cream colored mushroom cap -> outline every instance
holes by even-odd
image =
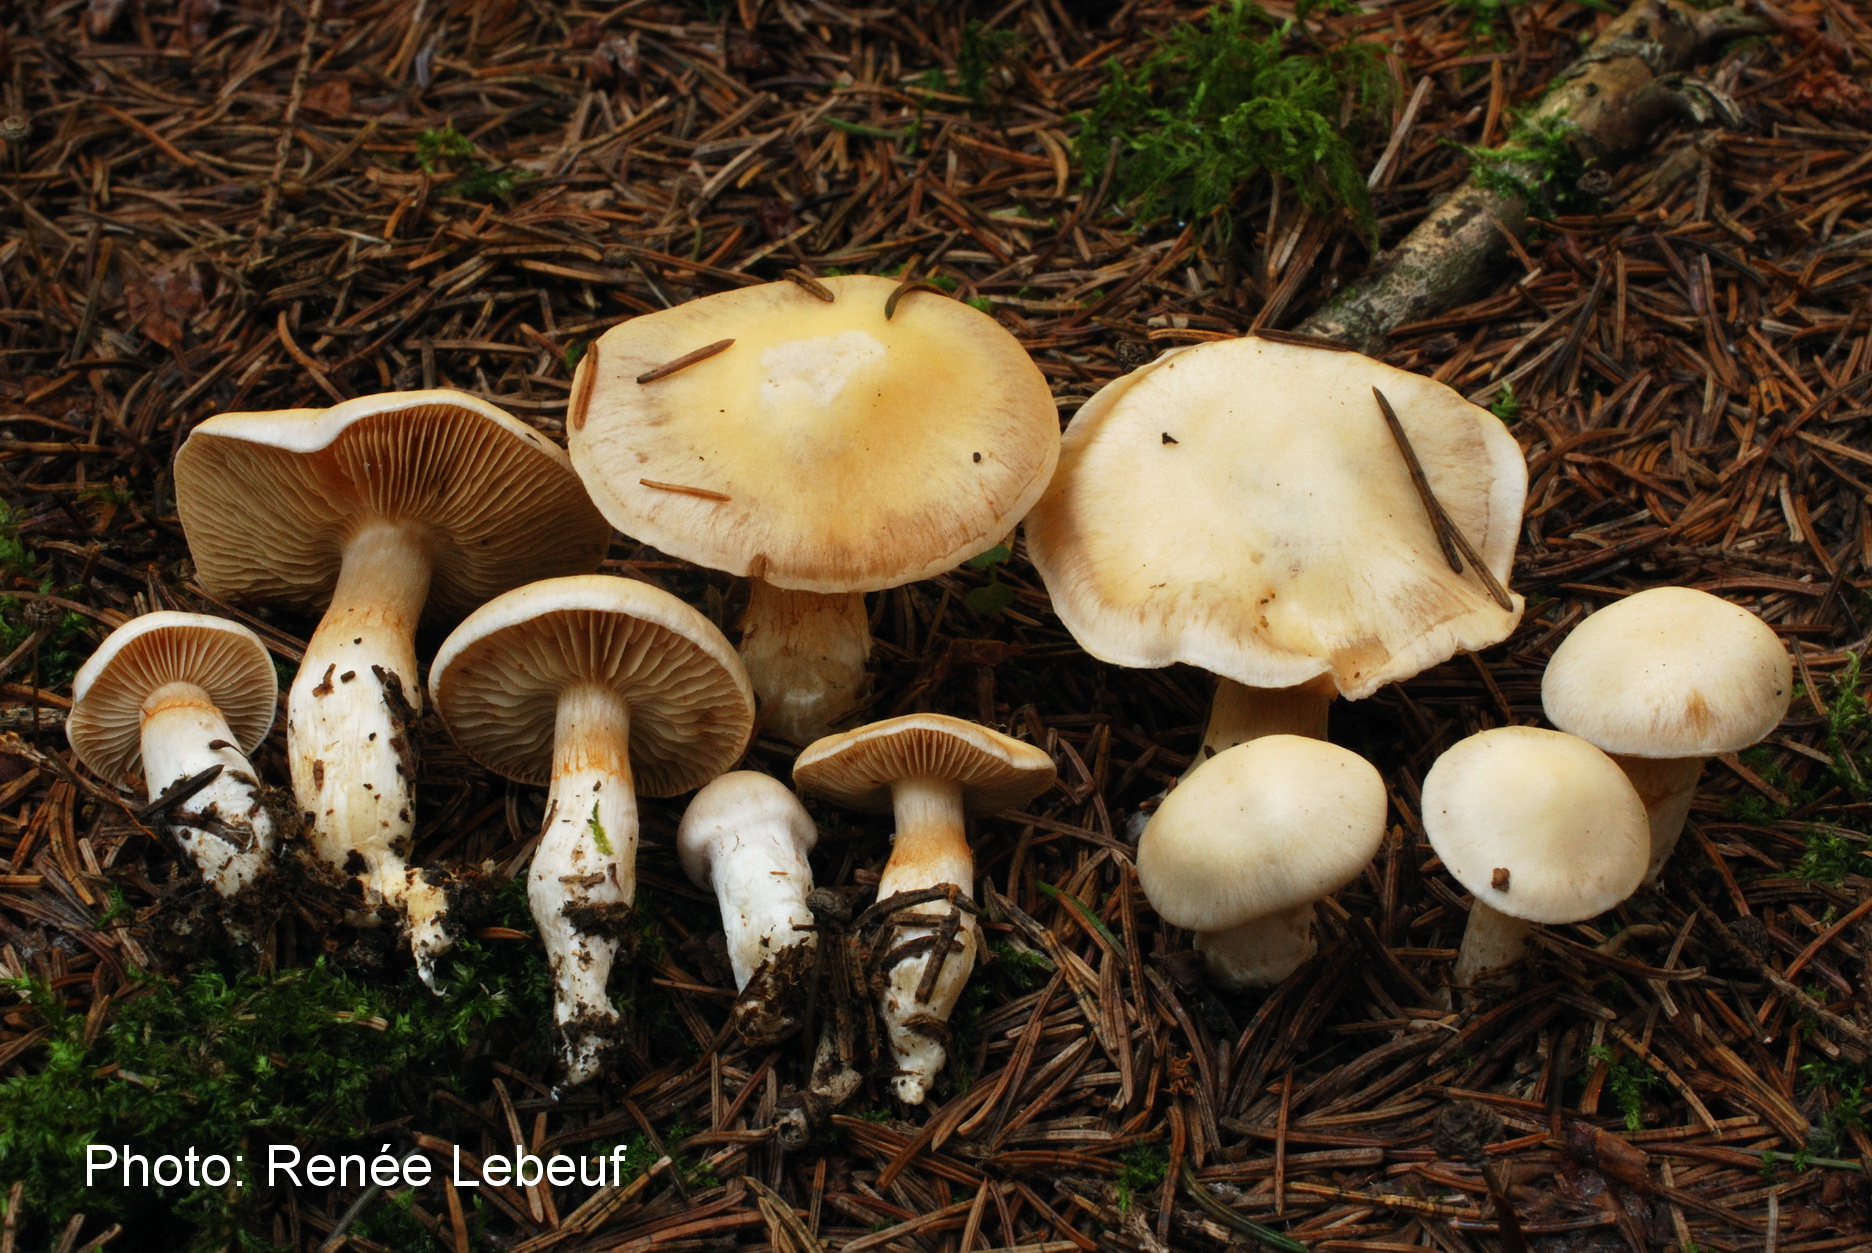
[[[215,595],[322,610],[337,580],[343,544],[359,527],[374,520],[417,522],[430,536],[434,564],[425,617],[449,623],[498,593],[534,578],[596,570],[609,544],[610,528],[587,497],[562,449],[497,406],[450,389],[366,395],[329,408],[219,414],[194,428],[175,458],[177,506],[200,580]]]
[[[966,811],[976,815],[1022,806],[1052,786],[1056,774],[1053,760],[1042,750],[981,725],[945,715],[924,713],[897,717],[822,738],[807,747],[795,762],[793,775],[796,786],[860,810],[887,813],[891,808],[890,783],[918,778],[958,784]]]
[[[808,853],[817,845],[818,828],[798,797],[779,780],[756,771],[740,770],[721,775],[697,792],[686,808],[678,826],[677,843],[678,857],[688,877],[697,887],[710,888],[713,863],[718,856],[735,858],[748,830],[784,829],[797,849]]]
[[[1347,749],[1317,739],[1281,734],[1260,737],[1220,752],[1196,768],[1172,790],[1152,816],[1138,843],[1138,879],[1154,909],[1171,924],[1199,931],[1224,929],[1321,899],[1356,877],[1374,856],[1383,839],[1388,802],[1383,781],[1371,763]]]
[[[1605,753],[1573,735],[1539,728],[1515,726],[1482,731],[1456,744],[1435,762],[1422,784],[1422,820],[1426,834],[1447,870],[1480,901],[1504,914],[1541,923],[1577,922],[1594,917],[1628,898],[1642,882],[1650,857],[1650,832],[1644,806],[1626,775]]]
[[[264,645],[253,631],[238,623],[206,615],[161,610],[139,616],[116,629],[74,675],[72,708],[66,724],[67,739],[89,769],[116,784],[131,785],[141,774],[142,703],[151,693],[168,684],[186,681],[204,690],[226,720],[243,754],[251,754],[267,736],[276,712],[278,688],[277,674]]]
[[[583,575],[540,581],[500,595],[467,617],[444,641],[430,670],[429,692],[455,743],[484,766],[511,779],[539,784],[550,780],[559,694],[577,684],[598,684],[620,694],[630,710],[630,757],[637,793],[666,797],[695,789],[736,763],[752,733],[754,702],[746,672],[732,646],[711,622],[681,600],[643,582],[605,575]]]
[[[1792,691],[1792,661],[1773,629],[1746,609],[1699,590],[1663,586],[1636,593],[1590,614],[1556,649],[1542,679],[1543,706],[1550,722],[1612,753],[1651,758],[1680,758],[1736,751],[1762,741],[1785,717]]]
[[[1499,609],[1473,572],[1452,573],[1371,390],[1379,386],[1394,406],[1441,504],[1504,584],[1509,576],[1526,490],[1526,466],[1518,445],[1495,417],[1442,384],[1352,353],[1245,338],[1180,348],[1107,385],[1080,409],[1066,430],[1058,473],[1025,524],[1029,551],[1062,620],[1088,653],[1133,668],[1189,663],[1255,688],[1290,687],[1329,674],[1342,695],[1358,699],[1463,651],[1494,645],[1513,631],[1523,605]]]
[[[876,590],[930,577],[990,548],[1008,534],[1046,487],[1060,451],[1058,417],[1045,379],[1016,339],[991,318],[959,301],[922,291],[903,295],[889,321],[883,313],[895,280],[850,275],[821,280],[836,296],[830,304],[787,281],[716,294],[628,321],[605,333],[579,363],[568,426],[572,460],[602,512],[619,530],[685,560],[783,587],[825,593]],[[727,350],[657,381],[639,384],[637,376],[707,345],[731,337]]]

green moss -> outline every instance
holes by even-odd
[[[1576,187],[1587,166],[1574,140],[1578,127],[1562,116],[1525,117],[1512,125],[1506,143],[1492,149],[1458,144],[1470,156],[1472,176],[1478,185],[1502,197],[1521,199],[1538,212],[1548,215],[1575,202],[1581,196]]]
[[[493,170],[480,156],[473,142],[449,124],[439,129],[427,129],[419,134],[416,144],[416,158],[422,169],[431,174],[450,172],[456,177],[441,188],[443,194],[485,201],[509,202],[519,183],[533,176],[524,170]]]
[[[1294,18],[1282,22],[1249,0],[1230,0],[1215,7],[1203,23],[1178,26],[1134,71],[1112,64],[1111,78],[1088,113],[1081,115],[1077,152],[1089,188],[1098,184],[1115,152],[1114,188],[1143,220],[1169,215],[1191,222],[1228,209],[1242,185],[1263,174],[1278,177],[1315,208],[1344,207],[1375,239],[1375,222],[1353,141],[1376,109],[1391,102],[1394,87],[1375,44],[1320,45],[1303,26],[1308,10],[1324,7],[1301,2]]]
[[[991,72],[1022,48],[1024,41],[1017,31],[1003,28],[990,28],[978,19],[970,19],[964,27],[956,59],[956,88],[977,105],[987,104]]]
[[[143,1227],[153,1248],[270,1248],[251,1228],[267,1197],[262,1169],[267,1143],[290,1142],[309,1153],[358,1135],[376,1122],[386,1105],[419,1109],[426,1092],[455,1087],[470,1046],[508,1020],[544,1062],[549,999],[545,969],[531,944],[463,942],[445,963],[445,994],[434,996],[411,975],[397,983],[370,983],[324,963],[265,975],[208,970],[175,981],[140,972],[96,1038],[87,1039],[86,1018],[40,980],[14,980],[5,985],[46,1034],[24,1060],[31,1070],[0,1083],[0,1179],[25,1181],[28,1219],[56,1226],[78,1211]],[[193,1147],[203,1154],[242,1155],[240,1187],[120,1188],[121,1173],[112,1172],[86,1187],[86,1148],[93,1143],[126,1146],[151,1158]],[[524,884],[501,895],[503,921],[524,924]]]
[[[1656,1074],[1640,1060],[1623,1060],[1609,1047],[1588,1049],[1588,1059],[1605,1063],[1607,1070],[1605,1085],[1622,1115],[1627,1131],[1635,1133],[1643,1128],[1643,1102],[1657,1080]]]
[[[600,803],[595,800],[588,821],[588,825],[594,845],[599,853],[606,856],[614,855],[614,848],[599,817]]]
[[[1522,411],[1521,403],[1516,396],[1510,383],[1504,381],[1500,393],[1494,402],[1489,406],[1490,412],[1505,424],[1511,423],[1518,419]]]
[[[1119,1211],[1127,1213],[1135,1200],[1160,1188],[1168,1171],[1168,1160],[1163,1148],[1154,1144],[1139,1144],[1123,1151],[1119,1156],[1120,1165],[1116,1178]]]

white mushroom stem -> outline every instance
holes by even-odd
[[[142,703],[141,749],[149,795],[152,802],[172,787],[218,765],[221,774],[169,810],[168,820],[183,848],[205,878],[222,896],[231,897],[254,882],[270,862],[277,839],[271,817],[260,798],[258,781],[225,718],[206,691],[193,683],[173,682],[156,689]]]
[[[758,578],[751,580],[749,603],[742,619],[740,652],[761,707],[765,728],[804,744],[823,736],[831,725],[855,709],[866,682],[866,664],[872,644],[862,593],[825,594],[778,588]]]
[[[1282,982],[1318,951],[1313,924],[1316,907],[1311,903],[1274,913],[1229,929],[1197,933],[1193,946],[1204,954],[1211,976],[1224,986],[1235,989],[1272,987]]]
[[[436,958],[453,943],[445,931],[446,893],[407,865],[414,827],[413,717],[422,704],[413,637],[427,597],[433,564],[428,536],[415,525],[380,521],[365,525],[347,542],[330,606],[308,644],[288,701],[288,747],[295,796],[309,818],[314,847],[325,861],[362,882],[368,903],[388,902],[406,915],[419,975],[433,988]]]
[[[974,965],[979,947],[979,927],[973,915],[939,900],[911,907],[909,913],[937,916],[952,910],[960,915],[957,933],[948,954],[929,952],[907,957],[885,971],[882,1013],[899,1074],[892,1082],[896,1095],[907,1104],[921,1104],[948,1057],[940,1035],[917,1029],[919,1020],[946,1025]],[[896,827],[891,856],[876,890],[880,903],[897,894],[950,885],[972,900],[973,858],[967,842],[961,788],[951,782],[911,778],[891,785]],[[915,925],[896,928],[886,941],[894,948],[937,933],[937,926]],[[916,999],[929,963],[947,956],[927,1000]]]
[[[788,948],[813,945],[813,932],[799,929],[814,926],[814,918],[805,901],[813,882],[806,855],[784,826],[759,820],[764,815],[754,814],[720,843],[711,860],[711,880],[721,912],[731,964],[738,989],[745,989],[760,967]]]
[[[547,952],[555,988],[554,1022],[569,1085],[580,1084],[597,1073],[618,1016],[606,990],[618,944],[615,930],[634,899],[638,817],[629,753],[630,715],[625,701],[609,689],[593,684],[571,687],[559,695],[547,816],[531,865],[527,897]]]
[[[1191,770],[1222,751],[1265,735],[1288,734],[1323,740],[1327,738],[1328,713],[1337,690],[1330,677],[1323,676],[1294,687],[1269,689],[1251,687],[1218,676],[1203,744],[1190,766]]]
[[[1502,912],[1478,900],[1473,903],[1453,975],[1453,982],[1459,987],[1471,986],[1488,973],[1512,965],[1525,955],[1528,938],[1534,927],[1533,923]]]
[[[1645,806],[1650,832],[1651,852],[1645,882],[1655,883],[1680,838],[1706,757],[1648,758],[1613,754],[1612,758],[1625,772]]]

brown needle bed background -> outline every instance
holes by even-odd
[[[548,1075],[508,1067],[460,1099],[383,1112],[434,1151],[492,1152],[514,1132],[555,1151],[682,1122],[723,1183],[684,1191],[659,1173],[620,1194],[513,1189],[489,1203],[499,1247],[573,1251],[711,1249],[1071,1250],[1253,1247],[1228,1215],[1279,1228],[1317,1251],[1496,1248],[1501,1185],[1530,1248],[1850,1250],[1872,1239],[1863,1123],[1836,1112],[1838,1166],[1789,1165],[1872,1046],[1865,796],[1833,751],[1863,752],[1863,727],[1830,744],[1827,711],[1872,626],[1872,309],[1872,31],[1850,3],[1802,0],[1777,36],[1733,44],[1701,69],[1745,110],[1739,130],[1665,129],[1611,176],[1598,213],[1548,221],[1478,300],[1393,334],[1382,355],[1488,401],[1511,385],[1532,482],[1514,585],[1530,608],[1512,640],[1333,713],[1333,734],[1385,772],[1396,823],[1370,872],[1324,909],[1320,959],[1267,997],[1220,997],[1179,979],[1189,938],[1159,925],[1137,891],[1122,819],[1185,767],[1208,703],[1203,675],[1105,668],[1077,652],[1019,552],[995,573],[1014,601],[988,618],[963,603],[990,575],[967,569],[873,597],[875,717],[928,708],[992,722],[1054,754],[1062,783],[1023,814],[980,824],[987,939],[1020,941],[1056,966],[1036,992],[993,992],[973,1028],[970,1086],[904,1112],[870,1088],[814,1147],[784,1154],[767,1130],[799,1058],[718,1046],[733,986],[680,919],[704,916],[672,853],[676,806],[645,804],[643,870],[664,952],[641,971],[696,1043],[682,1058],[633,1053],[618,1080],[554,1105]],[[8,6],[0,52],[0,488],[41,567],[11,580],[28,629],[83,614],[82,654],[124,617],[156,607],[221,612],[192,582],[167,467],[190,426],[218,411],[316,405],[391,387],[471,390],[561,438],[573,350],[633,313],[798,270],[937,273],[982,298],[1036,356],[1066,417],[1100,385],[1171,345],[1296,324],[1371,262],[1354,229],[1253,185],[1228,244],[1212,222],[1135,227],[1106,186],[1083,186],[1068,117],[1193,3],[835,4],[812,0],[596,5],[460,0],[97,0]],[[1714,761],[1665,885],[1619,909],[1615,938],[1583,925],[1545,931],[1520,996],[1469,1014],[1438,1009],[1466,912],[1417,825],[1417,786],[1438,751],[1480,727],[1539,720],[1539,671],[1566,629],[1625,590],[1666,582],[1701,587],[1754,608],[1792,648],[1805,691],[1762,755]],[[150,924],[95,926],[114,884],[145,912],[170,862],[101,786],[75,786],[60,724],[70,690],[37,682],[36,633],[1,662],[0,861],[0,961],[100,1017],[150,954]],[[1395,243],[1468,168],[1454,143],[1491,144],[1608,15],[1558,0],[1530,0],[1499,15],[1491,43],[1466,7],[1407,0],[1329,24],[1391,49],[1400,100],[1375,193],[1384,243]],[[416,858],[514,863],[539,801],[476,770],[428,726]],[[262,1230],[296,1249],[383,1247],[349,1235],[358,1189],[285,1192]],[[957,58],[967,16],[1019,33],[978,104],[902,85]],[[608,567],[676,590],[731,627],[732,582],[619,541]],[[449,123],[512,194],[459,195],[466,158],[425,174],[418,139]],[[819,857],[822,883],[873,883],[887,847],[878,823]],[[13,1075],[37,1066],[35,1015],[0,1002],[0,1066]],[[411,1211],[445,1249],[469,1248],[462,1212],[430,1190]],[[1486,1105],[1488,1178],[1448,1130]],[[1653,1074],[1631,1136],[1607,1080]],[[293,663],[310,622],[258,621],[270,649]],[[1120,1194],[1143,1144],[1166,1167],[1160,1187]],[[1845,841],[1845,876],[1812,874],[1810,842]],[[787,746],[761,741],[753,763],[785,777]],[[283,782],[280,729],[258,765]]]

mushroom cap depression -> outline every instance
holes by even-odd
[[[612,689],[630,710],[630,759],[637,793],[669,797],[699,787],[738,761],[752,733],[754,703],[746,672],[719,629],[683,601],[646,583],[605,575],[583,575],[540,581],[504,594],[469,615],[443,643],[431,668],[429,692],[455,743],[485,767],[521,782],[543,784],[551,777],[559,693],[571,686],[590,683]]]
[[[1048,789],[1055,780],[1055,764],[1045,751],[974,723],[944,715],[923,713],[901,716],[823,738],[810,745],[795,762],[793,774],[796,785],[855,809],[882,813],[892,809],[890,783],[917,778],[953,783],[960,787],[966,812],[979,815],[1021,806]]]
[[[1792,693],[1792,662],[1775,632],[1751,612],[1707,593],[1689,588],[1661,587],[1635,593],[1586,617],[1554,652],[1543,677],[1542,696],[1546,715],[1555,725],[1609,752],[1648,758],[1697,757],[1740,750],[1764,739],[1784,718]]]
[[[1170,923],[1196,931],[1222,930],[1319,900],[1356,877],[1374,856],[1383,839],[1388,802],[1382,778],[1372,764],[1345,748],[1311,738],[1276,733],[1222,751],[1199,766],[1169,793],[1151,818],[1138,844],[1138,879],[1153,907]]]
[[[174,460],[177,506],[200,580],[215,595],[322,610],[339,574],[343,545],[359,527],[374,520],[416,522],[428,531],[434,564],[426,614],[440,622],[452,621],[502,591],[534,578],[594,570],[608,547],[610,528],[586,496],[563,449],[492,404],[453,390],[427,390],[360,397],[329,408],[217,415],[195,427]]]
[[[687,876],[697,887],[710,888],[713,865],[717,856],[735,857],[748,830],[784,829],[802,855],[816,847],[819,834],[815,823],[795,794],[780,781],[759,772],[742,770],[723,774],[701,789],[685,810],[678,827],[677,844],[679,858]]]
[[[202,688],[224,716],[243,754],[252,754],[270,730],[277,706],[278,677],[264,645],[251,629],[232,621],[190,613],[162,611],[141,615],[115,630],[77,672],[73,682],[73,703],[66,727],[69,742],[89,769],[115,783],[130,785],[141,772],[141,705],[152,692],[170,683],[185,682]]]
[[[1540,923],[1574,922],[1592,918],[1628,898],[1642,882],[1652,852],[1645,807],[1625,774],[1607,755],[1584,740],[1562,732],[1522,726],[1484,730],[1457,743],[1435,762],[1422,783],[1422,822],[1431,843],[1449,873],[1482,902],[1504,914]]]
[[[1009,533],[1046,487],[1060,452],[1058,418],[1047,383],[1019,342],[991,318],[957,300],[928,293],[905,294],[887,321],[883,308],[899,283],[868,275],[822,279],[835,298],[830,304],[788,281],[715,294],[630,320],[605,333],[579,364],[568,425],[572,461],[604,515],[624,533],[686,560],[786,588],[824,593],[878,590],[929,577],[991,547]],[[640,384],[637,376],[725,338],[732,347],[664,378]]]
[[[1080,409],[1066,430],[1058,473],[1026,521],[1028,550],[1064,623],[1088,653],[1131,668],[1189,663],[1251,687],[1280,689],[1328,674],[1344,697],[1360,698],[1461,652],[1489,646],[1510,634],[1521,613],[1497,607],[1474,572],[1452,573],[1405,463],[1372,394],[1379,386],[1394,407],[1438,500],[1499,579],[1507,581],[1527,489],[1521,449],[1497,419],[1443,384],[1348,352],[1244,338],[1180,348],[1107,385]]]

